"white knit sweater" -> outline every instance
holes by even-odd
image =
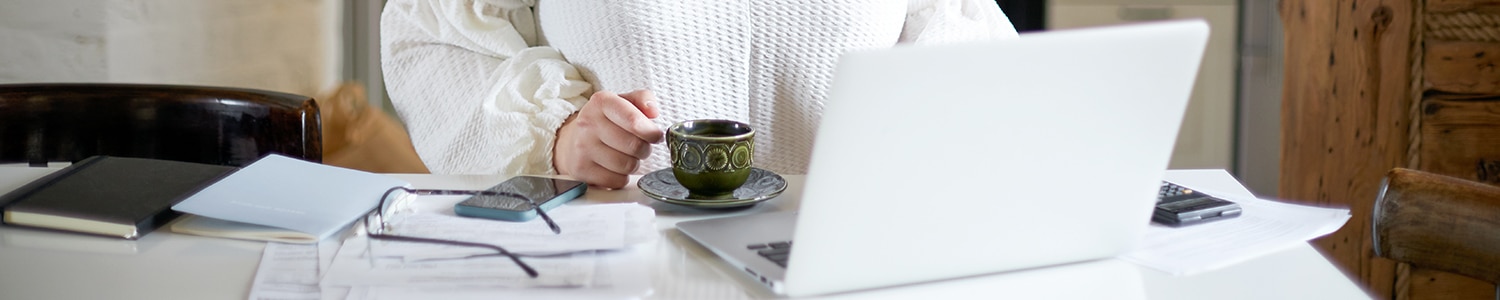
[[[656,0],[592,1],[477,0],[396,0],[388,3],[382,17],[383,65],[390,97],[412,136],[417,152],[433,173],[524,174],[552,173],[551,152],[557,128],[597,90],[620,93],[649,88],[659,97],[662,114],[655,122],[664,128],[677,121],[704,118],[724,118],[745,121],[757,130],[756,166],[786,174],[805,173],[815,131],[838,55],[848,50],[891,46],[899,42],[928,43],[1016,37],[1015,30],[991,0],[723,0],[701,1]],[[658,144],[636,174],[668,167],[669,154]]]

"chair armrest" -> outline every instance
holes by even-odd
[[[1397,168],[1387,173],[1376,200],[1372,217],[1375,255],[1423,267],[1455,273],[1494,283],[1500,282],[1500,187],[1443,175],[1407,169]]]

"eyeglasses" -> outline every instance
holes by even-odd
[[[521,255],[513,253],[497,245],[440,239],[397,235],[386,233],[392,229],[393,220],[389,217],[395,216],[395,211],[405,210],[407,205],[411,204],[416,196],[429,195],[455,195],[498,196],[509,197],[523,200],[530,204],[532,208],[548,225],[555,234],[560,234],[560,228],[541,208],[533,199],[524,195],[510,192],[486,190],[450,190],[428,189],[414,189],[403,187],[393,187],[385,192],[382,196],[380,205],[367,215],[365,222],[367,235],[372,239],[380,240],[425,243],[469,247],[485,248],[495,250],[497,254],[506,256],[532,278],[538,277],[538,273],[531,266],[520,260]]]

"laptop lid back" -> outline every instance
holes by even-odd
[[[844,54],[841,58],[815,142],[786,279],[787,295],[801,296],[959,277],[1109,257],[1129,249],[1147,227],[1156,193],[1170,157],[1208,37],[1208,26],[1201,19],[1028,34],[1017,40],[935,46],[908,46]]]

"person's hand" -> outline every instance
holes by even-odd
[[[664,131],[650,121],[659,115],[655,96],[645,89],[623,94],[596,92],[585,105],[559,128],[553,155],[553,164],[560,174],[571,176],[595,186],[607,188],[622,188],[628,181],[628,177],[637,167],[640,161],[650,156],[652,144],[660,142],[663,138]]]

